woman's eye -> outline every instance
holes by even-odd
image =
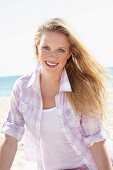
[[[65,53],[65,50],[63,49],[58,49],[57,51],[60,53]]]
[[[49,47],[47,46],[43,46],[42,49],[45,50],[49,50]]]

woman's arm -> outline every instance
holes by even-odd
[[[112,161],[111,163],[110,157],[108,153],[105,141],[101,141],[99,142],[95,142],[90,148],[92,155],[96,164],[98,168],[98,170],[113,170]]]
[[[5,138],[1,144],[0,142],[0,170],[10,170],[11,167],[16,153],[18,145],[18,141],[14,138],[8,135],[5,135]]]

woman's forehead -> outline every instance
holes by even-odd
[[[59,45],[68,47],[70,44],[66,35],[62,33],[56,32],[48,32],[50,31],[42,33],[40,41],[41,44],[52,44],[50,43],[58,44]]]

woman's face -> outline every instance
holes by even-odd
[[[52,74],[56,73],[61,74],[62,71],[70,55],[69,53],[69,49],[70,45],[68,41],[68,39],[65,34],[55,32],[51,32],[47,31],[49,32],[44,32],[41,36],[40,42],[38,48],[38,53],[39,59],[41,66],[42,71],[46,72],[47,73]]]

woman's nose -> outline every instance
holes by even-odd
[[[49,52],[48,56],[51,57],[56,57],[57,56],[55,51],[49,51]]]

